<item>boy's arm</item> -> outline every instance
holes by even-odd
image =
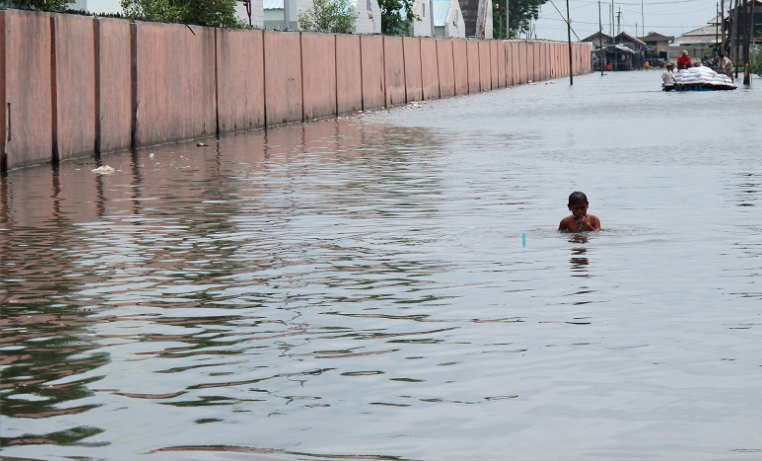
[[[568,225],[569,219],[570,221],[569,217],[563,218],[559,225],[559,229],[557,230],[561,231],[570,230]]]

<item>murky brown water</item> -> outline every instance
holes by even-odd
[[[2,309],[2,456],[32,459],[185,460],[194,459],[603,460],[682,459],[753,460],[762,457],[762,139],[760,86],[731,92],[661,93],[658,71],[576,77],[571,89],[565,80],[428,103],[415,108],[225,137],[207,147],[178,144],[103,157],[117,172],[103,176],[92,173],[93,163],[76,162],[14,171],[0,183],[0,273]],[[570,191],[584,189],[607,230],[595,235],[575,236],[556,233]]]

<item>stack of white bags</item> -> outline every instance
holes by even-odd
[[[722,74],[718,74],[716,71],[704,66],[694,67],[683,69],[674,74],[677,83],[686,86],[707,86],[721,88],[736,88],[729,76]]]

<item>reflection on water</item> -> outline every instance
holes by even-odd
[[[586,245],[589,239],[588,235],[584,233],[578,233],[570,235],[569,242],[576,245],[571,250],[572,256],[570,260],[572,271],[575,277],[590,277],[587,268],[589,261],[587,255],[588,251]]]
[[[761,172],[755,154],[762,130],[747,130],[742,141],[697,130],[693,134],[705,149],[664,149],[670,140],[715,113],[717,95],[650,92],[659,75],[643,72],[623,75],[579,77],[572,89],[562,85],[532,86],[425,104],[418,108],[223,137],[204,146],[173,144],[87,161],[14,171],[0,181],[1,455],[27,459],[516,459],[750,459],[761,453],[758,407],[762,378],[759,312],[762,230],[757,214]],[[562,234],[555,230],[571,190],[585,190],[607,230],[592,234]],[[747,111],[760,98],[753,92],[723,95],[727,116],[718,119],[716,129],[729,133],[740,123],[759,124]],[[677,97],[690,116],[683,127],[667,127],[661,106]],[[604,94],[628,86],[617,106]],[[99,163],[116,168],[110,176],[91,173]],[[635,124],[650,136],[627,136]]]

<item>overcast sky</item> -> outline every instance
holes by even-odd
[[[637,36],[647,35],[651,30],[669,36],[678,36],[684,33],[704,26],[716,16],[716,6],[719,0],[623,0],[614,2],[615,13],[621,11],[621,30]],[[549,0],[540,10],[540,18],[534,25],[537,39],[567,40],[567,32],[564,20],[566,13],[566,0]],[[573,30],[581,39],[598,32],[599,10],[597,0],[568,0]],[[601,13],[604,33],[609,34],[612,21],[610,17],[611,0],[601,3]],[[729,9],[730,0],[725,0],[725,12]],[[616,34],[616,14],[613,21]],[[572,41],[578,40],[572,32]],[[645,34],[643,34],[643,24],[645,24]],[[555,7],[562,13],[562,17]]]

